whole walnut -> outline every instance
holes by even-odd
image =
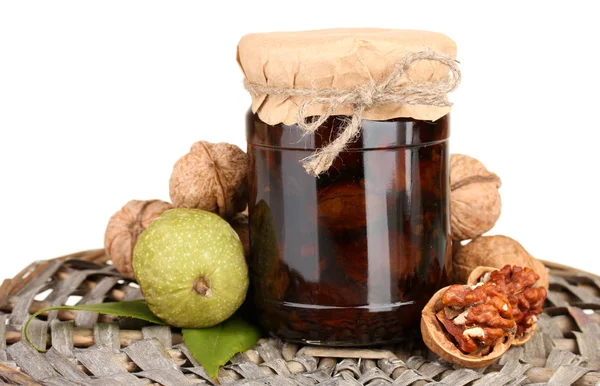
[[[451,232],[453,240],[463,240],[472,239],[488,231],[494,226],[500,215],[501,209],[501,199],[498,189],[501,185],[501,180],[497,175],[488,171],[483,164],[474,158],[459,154],[453,154],[450,158],[450,171],[451,203],[450,207],[451,217]]]
[[[249,226],[249,222],[247,213],[238,213],[228,222],[238,235],[243,246],[246,259],[248,261],[250,245]]]
[[[161,215],[165,211],[174,208],[171,204],[167,202],[159,200],[131,200],[110,218],[105,232],[104,245],[106,254],[112,261],[117,270],[127,278],[134,279],[132,261],[133,249],[142,231],[147,228],[149,224]]]
[[[460,250],[453,257],[453,283],[464,283],[468,282],[469,276],[474,269],[481,266],[500,269],[506,265],[515,265],[532,269],[539,276],[538,285],[547,289],[549,285],[549,275],[543,263],[536,259],[527,252],[522,245],[513,239],[502,235],[494,236],[482,236],[475,239],[460,248]]]
[[[213,212],[228,220],[235,214],[244,210],[247,203],[247,182],[248,158],[245,152],[235,145],[226,143],[212,143],[200,140],[192,145],[190,152],[179,159],[174,166],[169,184],[171,201],[175,207],[195,208]]]

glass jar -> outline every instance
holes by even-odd
[[[449,114],[434,122],[401,118],[382,121],[363,120],[361,135],[340,154],[327,172],[317,177],[308,174],[299,161],[328,144],[343,123],[343,117],[331,116],[314,134],[306,134],[296,125],[268,125],[250,111],[247,117],[247,138],[250,163],[249,182],[250,259],[251,293],[260,323],[272,334],[285,340],[315,344],[350,346],[395,342],[417,333],[422,308],[436,291],[449,283],[451,275],[451,243],[449,219]]]

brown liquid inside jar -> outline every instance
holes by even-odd
[[[353,346],[398,341],[417,333],[422,308],[437,289],[447,285],[451,276],[451,244],[449,218],[449,188],[448,159],[449,115],[432,122],[401,118],[384,121],[364,121],[361,135],[339,155],[330,169],[317,178],[307,174],[299,161],[328,144],[343,123],[341,117],[330,117],[315,134],[304,134],[297,125],[267,125],[249,111],[247,119],[248,154],[250,158],[249,189],[251,295],[261,324],[272,334],[285,340],[318,344]]]

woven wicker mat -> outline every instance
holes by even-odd
[[[32,264],[11,280],[5,280],[0,289],[0,384],[55,385],[199,385],[213,384],[201,366],[190,354],[177,331],[164,326],[150,326],[128,319],[114,320],[107,316],[86,312],[54,311],[32,322],[30,329],[32,341],[38,346],[52,347],[45,353],[39,353],[21,338],[22,327],[31,313],[49,306],[139,299],[141,295],[138,285],[122,278],[110,264],[102,250],[85,252]],[[546,306],[535,335],[524,347],[513,348],[497,363],[480,370],[472,370],[450,365],[432,354],[418,342],[410,342],[395,346],[356,350],[301,346],[270,339],[261,340],[253,349],[235,356],[230,363],[220,369],[218,381],[222,384],[239,385],[399,385],[488,385],[492,386],[529,384],[566,385],[600,385],[600,277],[548,262],[551,273],[551,288]]]

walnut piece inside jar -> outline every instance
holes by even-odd
[[[454,285],[444,288],[436,293],[422,311],[421,330],[424,342],[432,351],[446,360],[470,368],[485,367],[496,360],[508,350],[512,344],[524,344],[532,335],[546,296],[546,290],[542,287],[532,287],[540,277],[531,269],[508,265],[500,270],[491,270],[485,273],[477,283],[464,285]]]

